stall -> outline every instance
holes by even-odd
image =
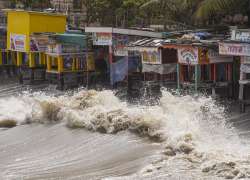
[[[231,34],[231,39],[226,41],[220,42],[219,46],[220,54],[234,57],[235,61],[240,58],[240,67],[238,70],[240,71],[239,84],[239,97],[241,112],[245,112],[246,106],[250,105],[250,92],[249,94],[250,88],[250,37],[250,30],[248,29],[239,29],[235,28],[237,29],[232,29]]]
[[[233,70],[233,59],[231,56],[219,55],[218,46],[217,41],[201,41],[199,42],[176,43],[175,46],[178,52],[178,68],[177,66],[178,87],[188,91],[200,92],[208,94],[212,94],[213,96],[228,97],[232,97],[232,84],[233,78],[232,74]]]
[[[140,30],[128,29],[110,28],[100,27],[86,27],[85,32],[92,34],[93,40],[93,46],[95,50],[95,59],[96,69],[98,73],[97,82],[95,83],[99,83],[109,85],[113,87],[127,80],[128,73],[131,69],[129,68],[133,65],[132,61],[136,61],[137,56],[128,53],[127,46],[129,42],[133,42],[140,39],[144,39],[145,37],[158,38],[162,37],[161,33]]]
[[[13,62],[18,67],[19,73],[20,82],[24,82],[31,83],[42,80],[45,80],[45,74],[46,68],[45,64],[46,62],[45,57],[45,53],[48,42],[48,38],[49,34],[54,33],[61,33],[65,32],[66,26],[66,16],[60,14],[40,12],[29,11],[19,10],[5,10],[7,14],[7,49],[10,51],[11,57],[6,60]]]
[[[140,59],[140,71],[135,71],[129,74],[129,79],[128,86],[129,92],[133,97],[140,96],[145,96],[154,98],[161,94],[160,91],[161,87],[176,88],[176,75],[177,59],[178,61],[177,55],[177,51],[171,48],[162,46],[166,43],[170,41],[168,40],[149,38],[144,39],[134,42],[130,43],[128,47],[129,52],[137,55]]]
[[[47,62],[47,68],[46,72],[47,78],[51,84],[56,84],[58,88],[62,90],[70,88],[77,87],[83,84],[85,72],[94,71],[93,60],[93,53],[89,52],[87,54],[86,47],[87,43],[86,36],[83,34],[63,33],[65,34],[55,34],[50,37],[50,43],[47,48],[46,56]]]

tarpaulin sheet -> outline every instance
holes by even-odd
[[[111,67],[112,65],[111,79],[111,83],[112,85],[116,83],[117,82],[123,81],[127,75],[128,73],[128,62],[127,57],[125,57],[119,60],[119,61],[112,64]]]
[[[136,71],[140,66],[140,57],[136,56],[130,56],[128,62],[128,70],[131,71]]]
[[[157,65],[147,64],[143,64],[142,72],[152,72],[160,74],[168,74],[172,73],[177,72],[177,65],[175,64],[165,64]]]

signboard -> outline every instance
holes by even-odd
[[[208,55],[209,63],[213,64],[217,63],[228,62],[233,62],[233,57],[231,56],[219,55],[219,52],[211,49],[209,50],[208,51]]]
[[[22,51],[23,53],[26,49],[26,35],[16,34],[10,34],[10,46],[11,50],[18,51]]]
[[[112,34],[110,33],[94,33],[93,36],[93,44],[99,46],[108,46],[112,45]]]
[[[240,56],[250,56],[250,44],[242,43],[243,44],[231,43],[219,43],[219,54],[222,55]]]
[[[125,56],[128,56],[128,51],[126,47],[117,46],[115,47],[114,48],[114,56],[123,56],[121,57]]]
[[[30,36],[30,51],[35,52],[46,52],[48,44],[49,44],[49,37],[47,36],[37,35],[35,36]]]
[[[188,48],[184,47],[186,48],[179,48],[178,51],[178,57],[179,63],[183,64],[187,64],[194,65],[198,64],[199,56],[199,52],[198,48],[194,48],[192,47]]]
[[[126,35],[114,34],[113,37],[113,47],[114,55],[117,56],[128,56],[128,49],[126,47],[129,41],[129,39],[128,35]]]
[[[235,30],[234,31],[233,29],[232,34],[231,40],[234,40],[242,42],[250,42],[250,31]]]
[[[161,51],[157,49],[153,48],[155,49],[153,49],[149,51],[143,51],[142,54],[142,63],[149,64],[161,64],[162,60],[161,62]]]

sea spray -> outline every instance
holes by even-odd
[[[43,94],[26,94],[23,96],[1,99],[0,121],[8,119],[16,120],[17,124],[30,123],[63,123],[70,128],[84,128],[88,130],[111,134],[115,134],[121,131],[130,131],[144,137],[148,137],[154,140],[161,141],[163,160],[161,163],[153,163],[154,171],[146,172],[153,174],[160,169],[164,170],[170,162],[177,162],[181,159],[184,163],[190,163],[194,169],[198,169],[205,174],[228,178],[235,178],[250,177],[250,163],[245,161],[249,156],[249,146],[243,145],[234,128],[227,123],[225,119],[226,115],[223,107],[216,104],[215,100],[209,97],[175,96],[167,91],[163,91],[163,96],[158,105],[151,106],[135,105],[131,105],[125,102],[121,102],[110,90],[100,92],[91,90],[91,91],[83,90],[72,95],[64,95],[56,97]]]

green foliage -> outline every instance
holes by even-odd
[[[237,14],[248,15],[250,20],[250,0],[151,0],[144,4],[145,7],[152,6],[152,4],[156,4],[161,8],[159,14],[164,15],[164,19],[169,19],[187,24],[196,24],[196,22],[201,22],[205,23],[214,22],[218,22],[226,15],[233,15]]]
[[[243,15],[248,15],[250,18],[250,0],[78,0],[79,7],[86,7],[86,24],[90,24],[94,22],[98,22],[104,26],[117,26],[121,27],[142,26],[146,26],[150,24],[162,24],[167,25],[169,22],[182,24],[186,26],[191,26],[199,24],[205,24],[218,23],[227,15],[234,15],[239,13]],[[38,8],[42,9],[50,7],[50,0],[11,0],[12,4],[13,5],[20,2],[27,8],[33,9]]]
[[[15,4],[23,4],[24,8],[27,9],[27,8],[32,9],[34,8],[41,9],[49,8],[50,6],[50,0],[11,0],[11,5],[13,8],[17,5]]]

